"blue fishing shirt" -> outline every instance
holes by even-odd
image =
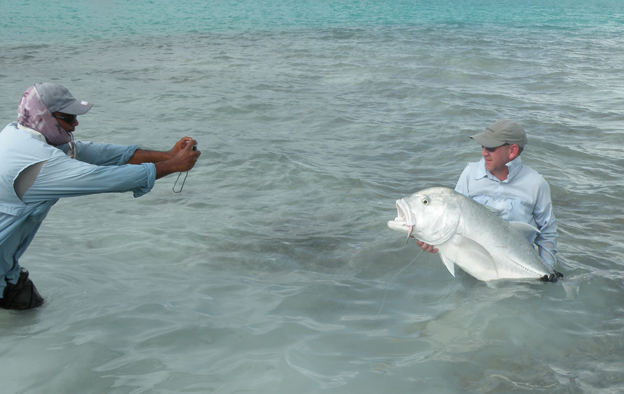
[[[12,283],[16,283],[21,269],[18,260],[26,250],[49,211],[59,198],[79,196],[100,193],[133,191],[135,197],[139,197],[149,192],[154,185],[156,176],[155,164],[149,163],[134,165],[125,164],[139,147],[135,145],[127,146],[76,141],[75,146],[77,157],[73,159],[65,155],[69,148],[67,144],[57,147],[48,144],[40,133],[20,127],[15,122],[6,126],[0,133],[0,299],[6,285],[5,278]],[[31,180],[24,182],[25,177],[28,172]],[[29,187],[17,187],[25,184]]]
[[[522,163],[520,157],[517,158],[507,164],[509,171],[507,179],[502,181],[497,178],[486,169],[483,157],[479,162],[469,163],[460,176],[455,189],[458,192],[469,197],[482,204],[492,208],[504,220],[528,223],[541,231],[534,240],[540,256],[551,269],[555,267],[557,248],[557,225],[553,210],[549,185],[540,174]]]

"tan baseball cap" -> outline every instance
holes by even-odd
[[[505,144],[515,144],[522,148],[526,145],[527,141],[526,133],[521,125],[512,120],[507,119],[503,119],[495,122],[490,125],[481,133],[470,137],[485,148],[493,148],[501,146]]]

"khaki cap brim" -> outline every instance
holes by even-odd
[[[488,126],[484,132],[470,137],[485,148],[495,148],[507,144],[515,144],[522,148],[526,145],[527,141],[526,133],[525,132],[521,125],[512,120],[504,119],[495,122]]]

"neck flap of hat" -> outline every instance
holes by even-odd
[[[18,123],[24,126],[32,129],[42,134],[46,139],[48,143],[54,146],[58,146],[67,143],[71,140],[71,135],[61,127],[57,120],[53,116],[41,99],[40,95],[33,85],[25,91],[18,107]]]

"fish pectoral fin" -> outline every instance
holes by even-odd
[[[526,223],[520,222],[509,222],[510,225],[517,231],[526,238],[532,242],[535,238],[540,232],[538,229],[533,226]]]
[[[452,275],[455,277],[454,262],[447,258],[445,258],[441,253],[440,255],[442,261]]]
[[[451,239],[453,243],[457,248],[457,253],[456,260],[460,267],[472,275],[482,280],[490,280],[498,277],[498,270],[495,262],[492,256],[482,245],[471,239],[466,237],[456,235]],[[488,277],[490,279],[481,279],[484,277]]]

